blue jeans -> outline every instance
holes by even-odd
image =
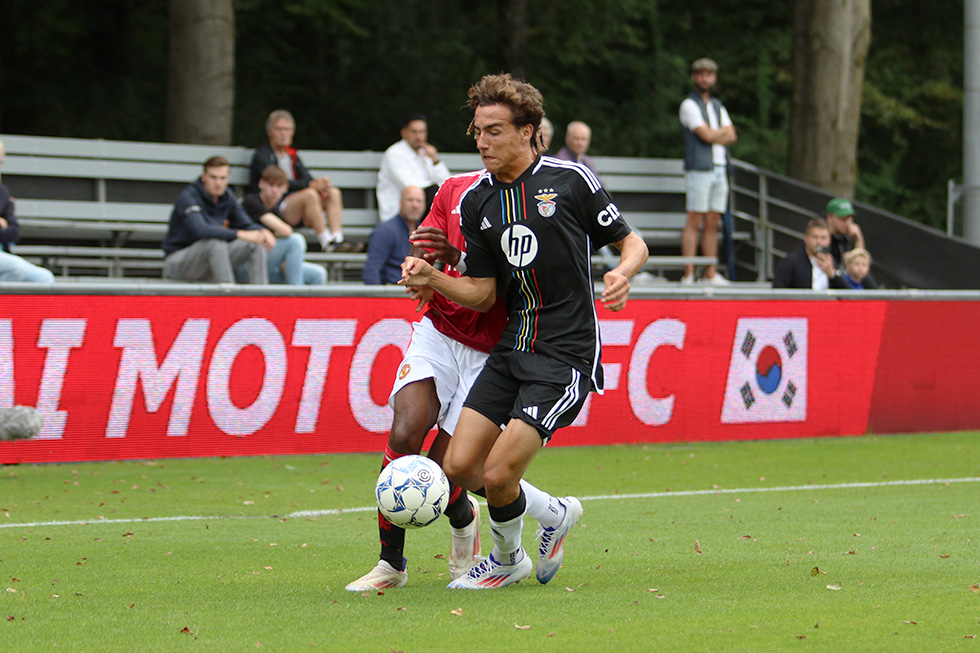
[[[53,273],[46,269],[33,264],[19,256],[0,250],[0,282],[6,282],[10,281],[17,282],[51,283],[55,281]]]
[[[297,233],[293,233],[289,237],[276,239],[276,246],[266,254],[269,283],[276,284],[301,285],[323,285],[326,281],[326,271],[322,266],[302,261],[307,249],[305,237]],[[236,278],[240,273],[244,270],[236,270]]]

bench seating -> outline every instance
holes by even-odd
[[[14,250],[30,259],[54,267],[64,275],[94,268],[113,278],[124,278],[134,271],[153,276],[162,271],[162,253],[158,249],[166,231],[173,200],[188,182],[200,175],[202,161],[213,155],[225,156],[231,165],[231,186],[239,196],[247,183],[252,148],[0,135],[7,149],[2,169],[4,181],[17,199],[16,210],[21,226],[21,245]],[[603,181],[629,222],[652,248],[679,248],[680,233],[685,220],[683,171],[680,160],[619,157],[595,157]],[[382,153],[300,150],[304,161],[314,176],[327,175],[344,193],[344,233],[349,240],[365,241],[378,220],[374,190]],[[310,246],[307,259],[327,265],[331,279],[342,279],[353,271],[358,276],[363,256],[319,252],[311,230],[302,229]],[[477,153],[442,153],[442,158],[454,173],[482,167]],[[690,261],[675,256],[657,257],[648,264],[648,269],[678,268]],[[739,233],[735,238],[748,239],[749,233]],[[158,255],[148,254],[155,247]],[[701,265],[706,259],[695,257]]]

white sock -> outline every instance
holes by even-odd
[[[522,479],[520,483],[526,497],[527,504],[526,513],[536,520],[544,527],[557,527],[564,515],[564,509],[556,498],[534,486]]]
[[[341,231],[336,231],[331,234],[331,239],[339,244],[344,242],[344,237]]]
[[[509,521],[500,523],[490,519],[492,535],[495,545],[492,555],[494,559],[501,564],[512,565],[520,561],[524,555],[521,542],[521,533],[523,526],[523,515]]]
[[[315,235],[322,249],[326,249],[327,245],[331,242],[331,234],[326,230]]]

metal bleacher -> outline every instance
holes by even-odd
[[[6,151],[1,178],[16,199],[16,210],[21,227],[21,239],[14,252],[53,271],[62,279],[154,280],[162,278],[163,256],[160,248],[174,199],[186,184],[200,175],[202,162],[213,155],[225,156],[231,164],[231,186],[239,196],[248,180],[248,168],[253,150],[249,148],[1,135]],[[653,253],[646,269],[660,275],[690,263],[701,265],[715,262],[714,258],[668,255],[658,249],[679,253],[680,234],[685,220],[683,171],[679,160],[614,157],[595,157],[603,182],[631,225],[646,240]],[[374,191],[382,152],[366,152],[301,150],[301,156],[314,176],[328,175],[344,195],[344,234],[351,241],[365,241],[378,220]],[[326,266],[332,281],[358,281],[365,254],[319,252],[312,232],[303,229],[310,245],[306,259]],[[440,156],[454,173],[481,168],[478,154],[444,153]],[[596,257],[597,272],[605,262]],[[735,236],[745,241],[747,232]]]

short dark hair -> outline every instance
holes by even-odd
[[[475,111],[479,107],[501,104],[511,109],[515,126],[519,128],[525,125],[531,125],[533,129],[531,144],[532,149],[536,149],[537,136],[544,113],[542,93],[531,84],[514,78],[508,73],[493,75],[487,75],[469,88],[467,105]],[[472,130],[472,120],[467,133]]]
[[[427,126],[428,122],[425,114],[416,112],[409,115],[403,123],[402,128],[406,128],[411,122],[416,121],[421,121],[426,123]]]
[[[260,178],[260,181],[265,181],[266,183],[278,186],[284,185],[288,185],[289,179],[286,173],[276,165],[268,165],[263,171]]]
[[[203,166],[205,171],[210,168],[230,166],[228,161],[224,156],[216,155],[209,158],[204,162]]]

